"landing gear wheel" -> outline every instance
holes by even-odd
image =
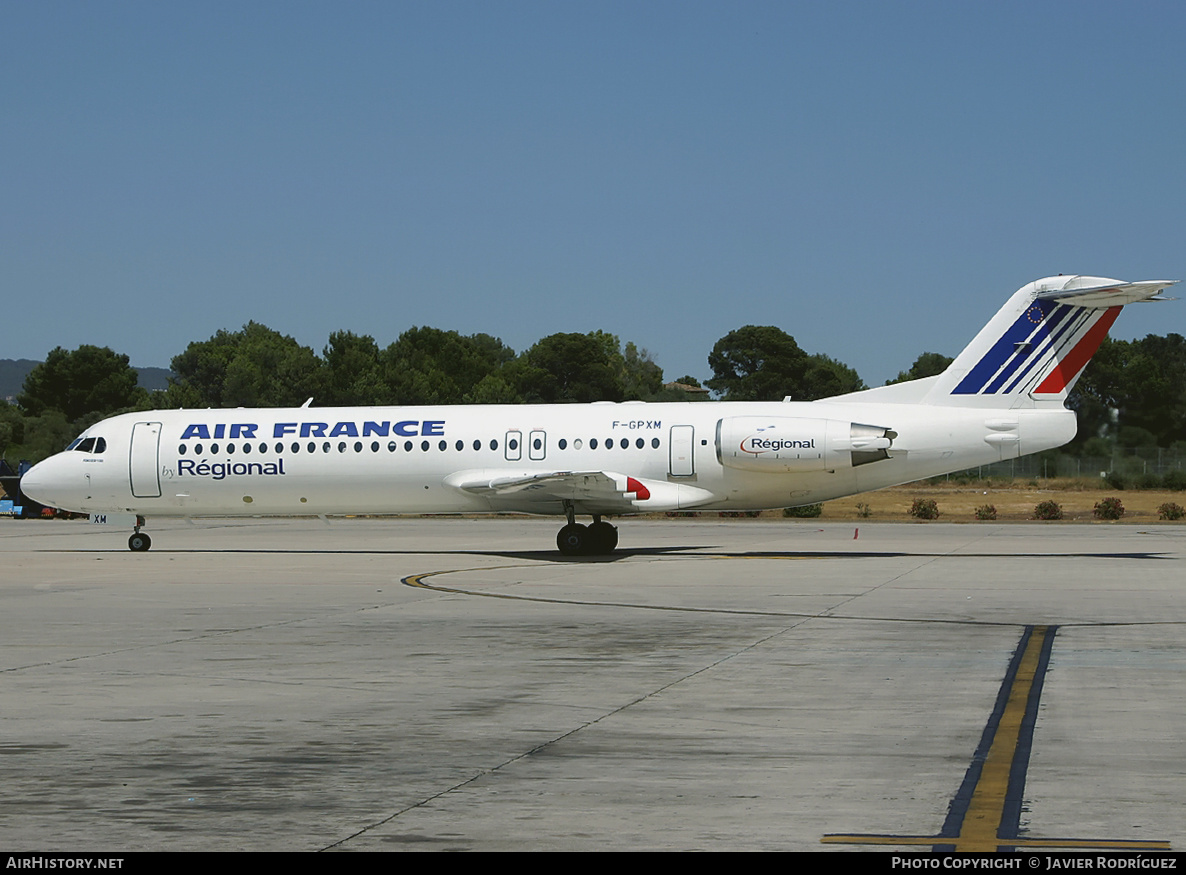
[[[608,554],[613,552],[618,542],[618,530],[612,525],[603,521],[596,521],[589,528],[589,552],[593,554]]]
[[[128,544],[130,550],[136,552],[143,552],[148,551],[151,545],[151,540],[148,534],[144,533],[135,533],[129,537]]]
[[[579,555],[585,552],[587,546],[590,542],[589,530],[585,525],[570,523],[561,528],[557,536],[557,546],[561,553],[568,556]]]

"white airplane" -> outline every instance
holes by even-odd
[[[1057,276],[1030,283],[1018,290],[945,371],[937,376],[811,402],[617,403],[542,405],[171,410],[123,414],[91,426],[64,451],[35,465],[22,479],[22,490],[41,504],[93,515],[122,515],[134,529],[128,543],[133,552],[150,549],[143,517],[513,512],[567,516],[556,543],[565,555],[608,553],[617,546],[617,531],[604,516],[676,510],[757,510],[810,504],[1058,447],[1075,437],[1076,417],[1063,402],[1125,303],[1166,299],[1158,293],[1176,281],[1126,282],[1091,276]],[[593,516],[589,527],[575,522],[576,514]]]

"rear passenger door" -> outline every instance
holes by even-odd
[[[671,427],[669,438],[669,477],[695,477],[694,454],[694,425],[676,425]]]

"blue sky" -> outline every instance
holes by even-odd
[[[649,350],[668,376],[712,376],[705,359],[716,339],[742,324],[778,324],[808,351],[832,354],[878,386],[928,349],[955,355],[1016,287],[1060,271],[1136,279],[1185,278],[1183,207],[1186,188],[1186,5],[1179,2],[413,2],[0,2],[0,273],[5,327],[0,357],[41,359],[55,345],[106,344],[140,365],[164,366],[189,343],[255,319],[320,351],[335,329],[371,334],[384,346],[413,324],[494,334],[519,351],[551,332],[604,329]],[[1121,338],[1186,331],[1186,302],[1128,307],[1112,334]]]

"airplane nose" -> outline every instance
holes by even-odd
[[[55,456],[38,463],[23,475],[20,482],[21,492],[38,503],[50,507],[61,507],[61,498],[68,484],[63,481],[60,460]]]
[[[45,462],[40,462],[35,465],[22,476],[20,482],[20,489],[22,493],[40,503],[47,503],[43,498],[47,498],[46,487]]]

